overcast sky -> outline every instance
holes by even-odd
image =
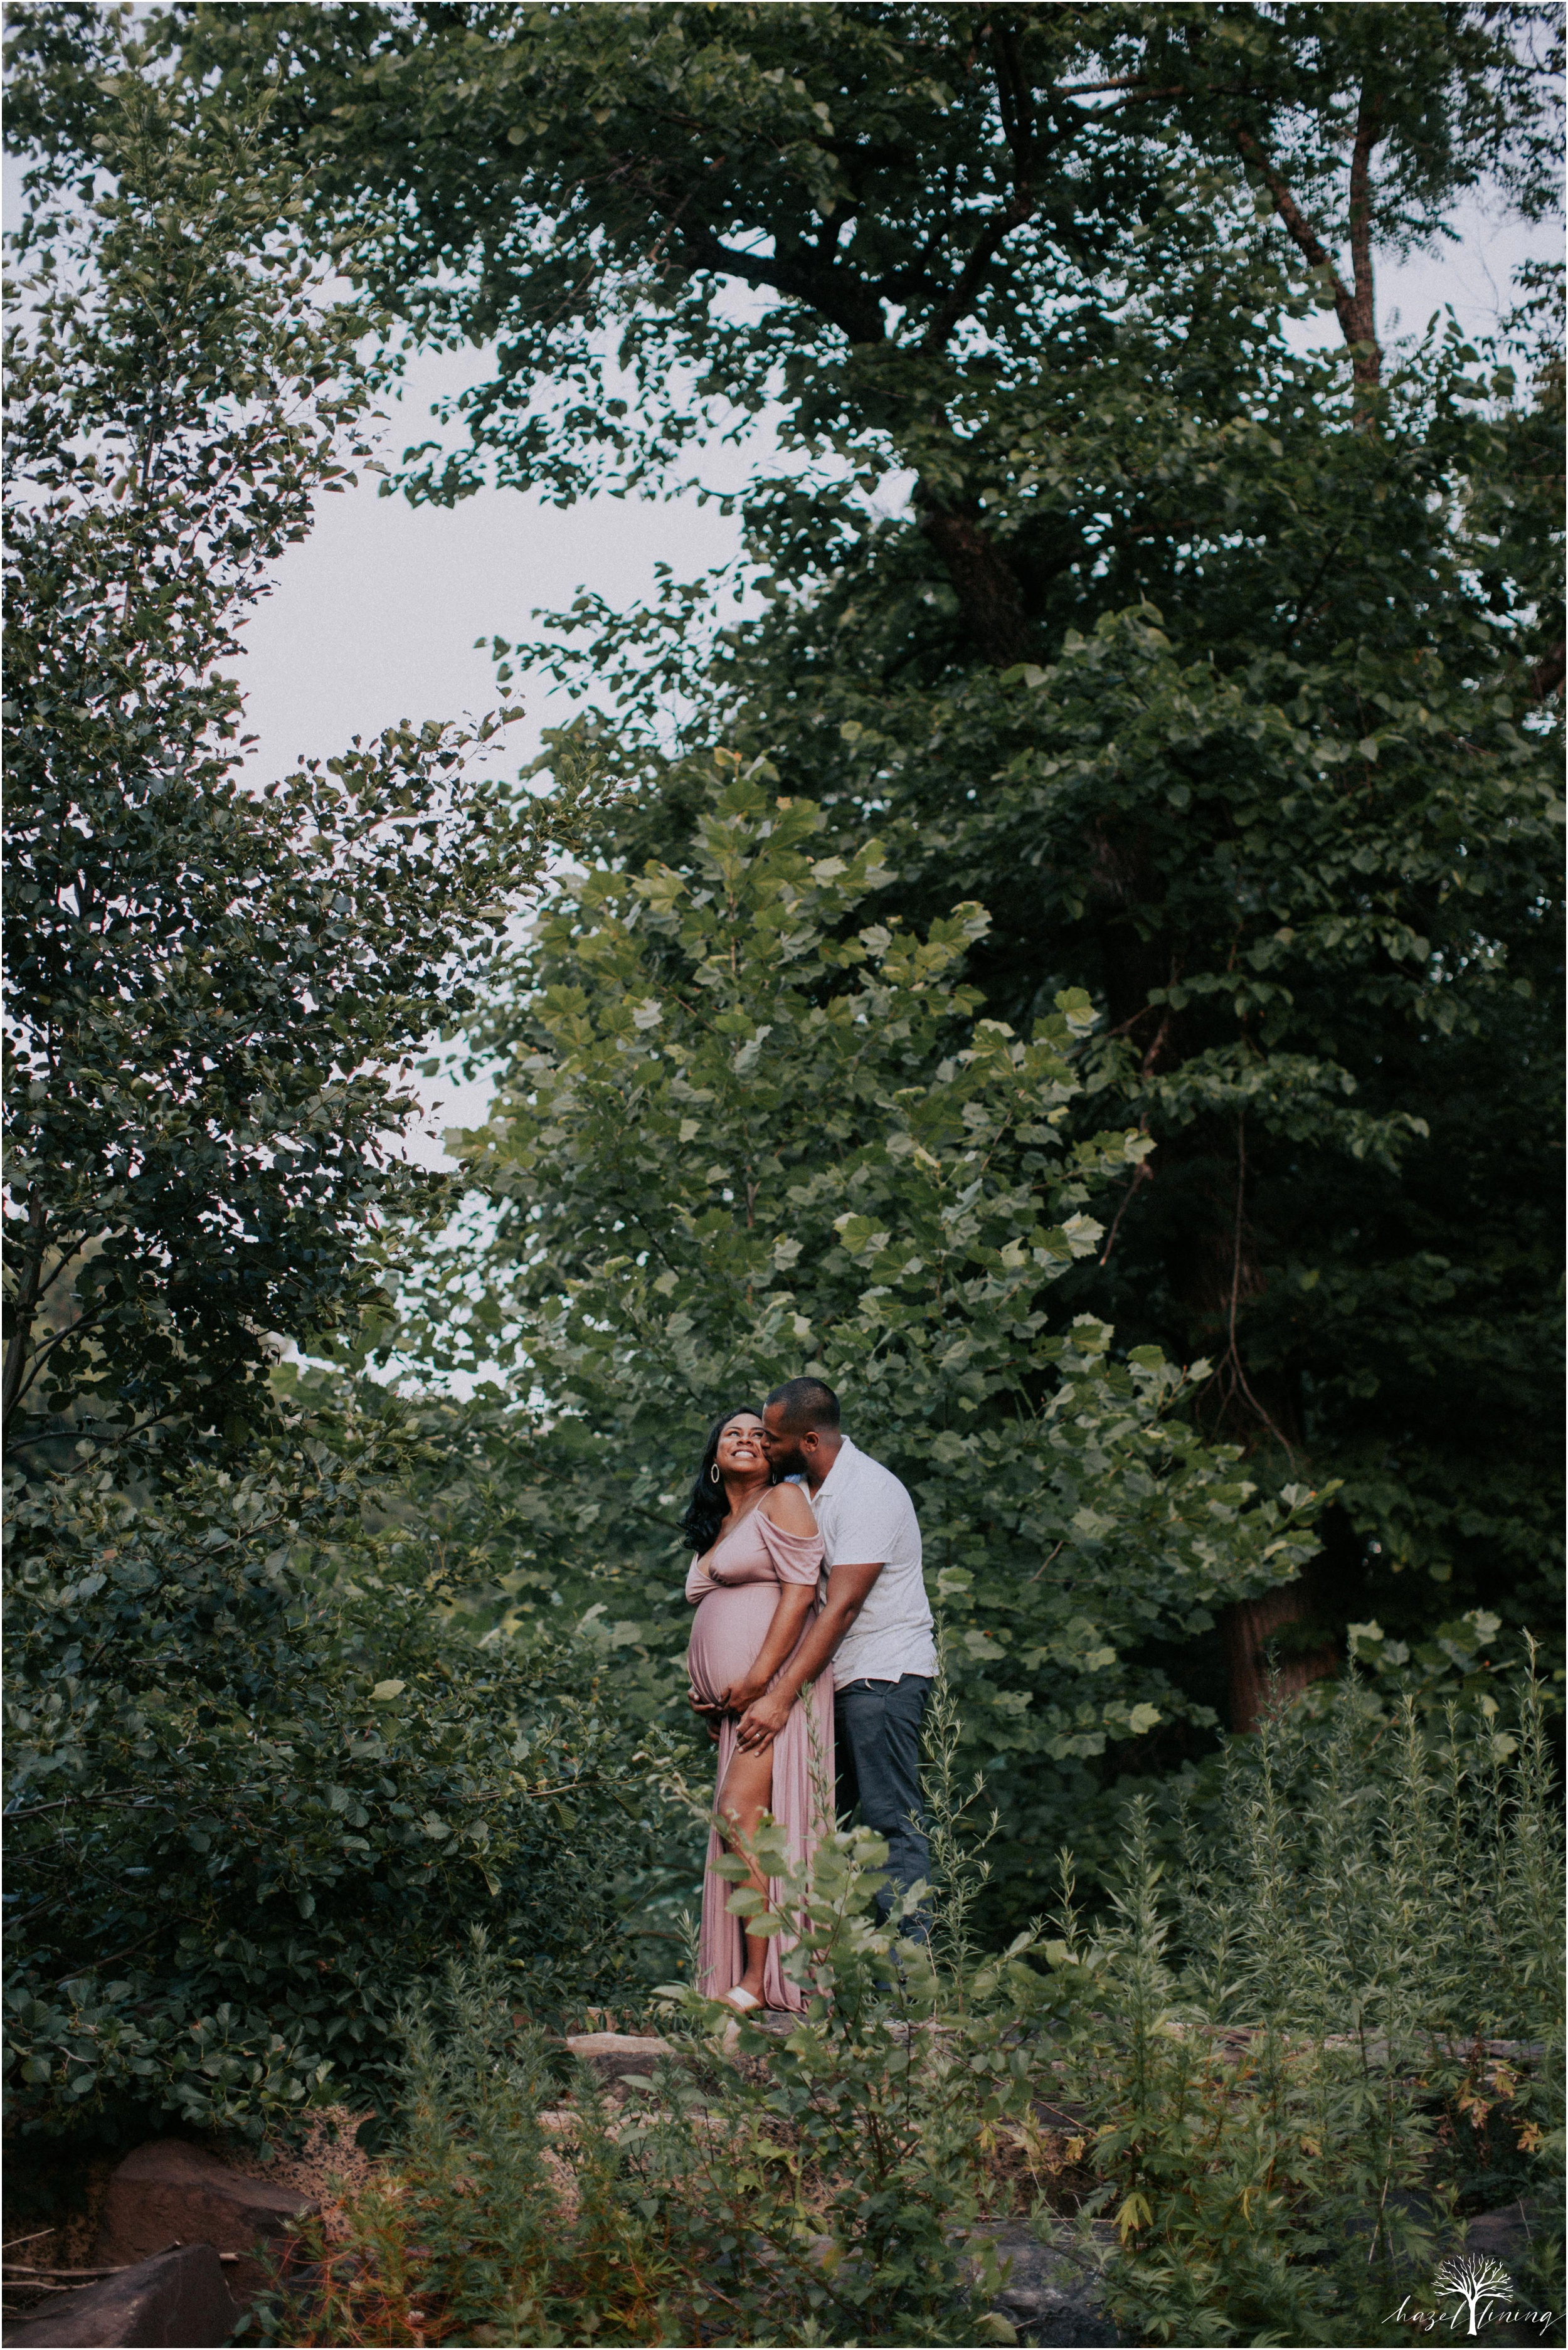
[[[622,609],[648,595],[659,559],[686,578],[738,553],[739,523],[692,495],[664,504],[595,497],[564,512],[514,491],[486,491],[447,511],[379,497],[371,476],[354,492],[322,498],[316,532],[281,564],[275,592],[249,625],[245,682],[258,767],[281,774],[302,754],[325,755],[400,718],[452,717],[493,706],[492,666],[475,639],[529,637],[531,610],[566,607],[584,586]],[[1511,303],[1511,275],[1520,260],[1548,246],[1510,216],[1471,205],[1457,220],[1460,244],[1380,272],[1380,321],[1384,334],[1416,332],[1447,301],[1469,333],[1486,334]],[[432,399],[478,374],[479,356],[461,353],[419,362],[386,430],[393,453],[430,432],[424,413]],[[483,1088],[430,1086],[430,1132],[416,1154],[443,1164],[439,1131],[483,1116]],[[532,755],[543,724],[561,723],[567,706],[524,673],[525,723],[512,731],[521,756]],[[737,487],[752,460],[719,450],[701,468],[711,487]],[[1310,340],[1337,339],[1331,316]]]

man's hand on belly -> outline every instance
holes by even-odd
[[[742,1716],[738,1734],[741,1746],[749,1752],[761,1752],[783,1731],[799,1690],[826,1666],[855,1620],[883,1567],[881,1563],[839,1565],[832,1570],[826,1603],[801,1641],[776,1688],[755,1700]]]
[[[724,1710],[737,1715],[743,1714],[766,1690],[767,1679],[752,1673],[743,1677],[732,1684],[725,1694]]]

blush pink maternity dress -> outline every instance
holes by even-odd
[[[687,1578],[686,1597],[696,1608],[687,1662],[693,1693],[706,1702],[714,1702],[749,1671],[769,1631],[783,1584],[818,1584],[824,1554],[821,1538],[787,1534],[754,1509],[710,1553],[705,1569],[694,1560]],[[774,1742],[771,1809],[797,1862],[833,1827],[834,1749],[833,1681],[830,1667],[800,1695],[783,1733]],[[724,1907],[734,1887],[713,1872],[723,1847],[716,1827],[710,1832],[701,1920],[700,1969],[701,1989],[708,1997],[722,1996],[739,1983],[744,1970],[742,1922]],[[799,1989],[784,1975],[780,1960],[794,1939],[782,1934],[769,1939],[764,1981],[766,2007],[798,2012],[805,2005]],[[725,1718],[719,1741],[715,1803],[736,1751],[738,1720]],[[777,1879],[770,1881],[770,1898],[777,1903],[784,1889]]]

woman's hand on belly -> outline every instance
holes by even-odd
[[[711,1702],[700,1695],[694,1688],[689,1687],[689,1702],[691,1709],[702,1721],[711,1741],[716,1743],[720,1739],[722,1723],[726,1713],[730,1709],[730,1691],[724,1692],[718,1703]]]

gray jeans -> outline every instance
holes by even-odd
[[[837,1809],[843,1817],[858,1804],[863,1823],[887,1840],[889,1850],[888,1874],[899,1892],[928,1876],[929,1865],[919,1778],[919,1732],[930,1687],[929,1678],[906,1674],[894,1683],[854,1679],[836,1690],[835,1711]],[[877,1915],[885,1917],[894,1897],[890,1886],[877,1897]],[[920,1931],[912,1918],[904,1930]]]

